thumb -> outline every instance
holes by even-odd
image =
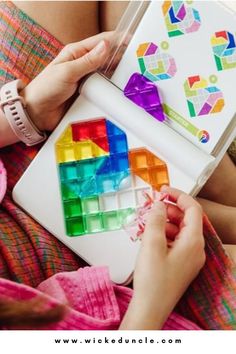
[[[71,75],[73,75],[75,81],[79,80],[84,76],[94,71],[100,67],[104,62],[107,57],[109,50],[109,42],[102,40],[90,51],[81,57],[68,63],[70,66]]]
[[[153,207],[150,213],[149,214],[145,228],[145,231],[143,237],[143,243],[152,247],[158,246],[162,245],[160,246],[166,247],[166,236],[165,229],[167,217],[167,213],[165,204],[162,202],[156,202]]]

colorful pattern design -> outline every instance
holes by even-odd
[[[198,31],[201,24],[200,16],[198,11],[188,5],[183,1],[164,1],[162,8],[167,29],[169,37],[179,36],[184,34]]]
[[[145,76],[152,81],[163,80],[171,78],[175,75],[177,70],[174,58],[169,54],[161,51],[159,47],[155,43],[150,42],[140,44],[136,52],[140,68],[141,73]]]
[[[224,100],[223,95],[220,89],[215,86],[209,86],[208,81],[200,76],[198,75],[190,77],[185,81],[184,86],[185,93],[189,110],[190,116],[193,117],[215,113],[221,112],[225,104]]]
[[[216,32],[213,37],[212,35],[211,42],[217,69],[220,71],[222,70],[234,68],[236,67],[236,47],[235,38],[233,34],[229,32],[225,31],[219,31],[221,32]]]
[[[128,151],[128,147],[126,135],[123,131],[111,122],[103,118],[76,123],[74,123],[67,127],[56,144],[56,156],[58,165],[67,236],[75,236],[119,229],[132,217],[134,217],[137,208],[142,205],[144,192],[152,194],[163,185],[169,183],[167,167],[164,162],[145,149],[137,149]]]

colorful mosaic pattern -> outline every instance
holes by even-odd
[[[151,81],[142,75],[138,73],[131,74],[131,76],[126,85],[124,89],[124,95],[137,105],[153,116],[155,118],[161,122],[165,120],[165,116],[163,110],[161,99],[157,86]]]
[[[190,77],[185,81],[184,85],[185,95],[186,95],[189,112],[191,117],[193,117],[215,113],[221,112],[225,104],[224,100],[223,95],[220,89],[215,86],[209,86],[208,81],[200,76],[194,76]]]
[[[233,34],[229,32],[225,31],[219,31],[221,32],[217,32],[213,35],[211,39],[211,43],[217,68],[219,71],[227,69],[235,68],[236,66],[236,47],[235,38]]]
[[[140,68],[141,73],[145,76],[152,81],[163,80],[171,78],[175,75],[177,70],[174,58],[169,54],[161,51],[159,47],[155,43],[150,42],[140,44],[136,52]]]
[[[103,118],[93,120],[70,124],[56,143],[55,149],[58,166],[61,192],[66,228],[66,235],[71,236],[76,236],[120,229],[126,223],[134,216],[138,207],[143,204],[143,193],[152,193],[163,185],[169,182],[166,164],[144,148],[128,150],[127,135],[119,128],[111,122]]]
[[[184,34],[194,32],[198,30],[201,24],[201,20],[198,11],[187,4],[183,1],[164,1],[162,8],[167,29],[169,37],[179,36]]]

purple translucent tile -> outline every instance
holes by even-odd
[[[180,9],[176,17],[180,20],[183,20],[186,15],[186,12],[185,5],[183,4]]]
[[[138,73],[133,73],[130,78],[124,89],[124,95],[137,105],[142,108],[150,114],[156,119],[162,122],[165,120],[165,116],[163,110],[161,99],[158,90],[157,86],[148,79],[142,75]]]
[[[205,103],[202,108],[200,112],[199,111],[199,115],[204,115],[209,113],[212,108],[212,106],[211,106],[207,103]]]
[[[150,43],[150,44],[146,52],[145,51],[145,56],[155,54],[158,47],[154,43]]]

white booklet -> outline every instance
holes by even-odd
[[[236,102],[233,97],[233,77],[236,73],[234,66],[234,50],[227,57],[228,68],[218,71],[209,36],[222,31],[218,38],[223,42],[224,33],[233,33],[234,16],[226,8],[214,2],[193,2],[189,4],[167,1],[163,9],[163,2],[144,3],[132,2],[117,32],[120,45],[115,49],[105,72],[109,71],[122,50],[124,55],[109,79],[98,73],[92,75],[85,80],[82,86],[80,95],[17,184],[13,192],[14,200],[42,225],[66,245],[92,265],[108,265],[112,279],[119,284],[127,282],[134,268],[135,260],[139,247],[139,241],[133,242],[124,226],[135,218],[136,212],[144,202],[146,193],[153,197],[153,189],[159,189],[162,184],[169,184],[194,195],[205,182],[225,152],[234,134]],[[125,96],[123,90],[130,78],[135,73],[147,75],[151,85],[157,85],[162,95],[164,105],[172,116],[161,122]],[[166,52],[161,51],[161,58],[168,59],[162,66],[160,61],[157,71],[155,58],[151,73],[142,72],[145,53],[149,50],[155,57],[157,45],[160,49],[161,43]],[[202,143],[192,132],[206,130],[211,138]],[[200,115],[200,106],[205,104],[203,98],[212,104],[212,112]],[[166,24],[165,11],[170,12],[170,5],[177,25]],[[170,78],[163,78],[166,73],[159,72],[169,64],[170,54],[172,59]],[[193,82],[194,90],[187,87],[186,78],[193,75],[201,77]],[[123,39],[136,26],[127,48],[122,45]],[[186,17],[189,12],[197,19],[194,27],[188,16],[184,23],[179,20]],[[204,52],[208,59],[204,59],[198,48],[204,42]],[[216,83],[206,83],[210,76]],[[193,100],[200,91],[199,102]],[[168,34],[168,30],[173,32],[183,31],[177,34]],[[192,124],[197,130],[188,131]],[[193,112],[188,100],[195,107]],[[159,80],[154,80],[153,76],[160,76]]]

